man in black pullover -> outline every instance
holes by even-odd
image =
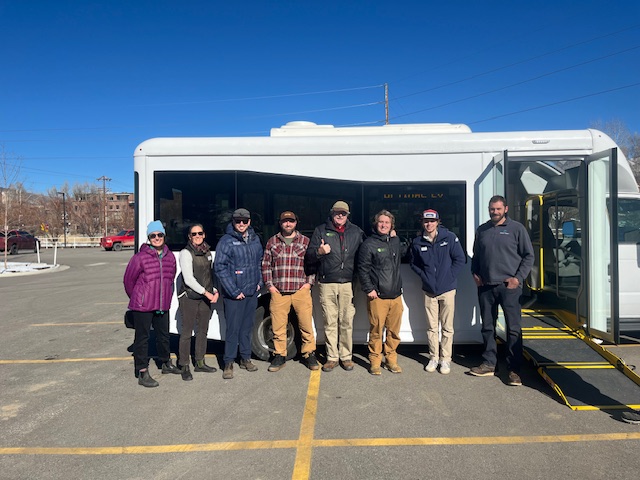
[[[470,369],[469,373],[476,376],[494,376],[497,363],[497,348],[495,332],[499,304],[503,310],[507,331],[507,345],[508,385],[517,386],[522,384],[519,374],[522,360],[521,311],[519,300],[522,293],[522,286],[531,269],[534,259],[533,248],[525,226],[507,217],[508,208],[504,197],[496,195],[489,200],[489,212],[491,219],[476,230],[471,269],[477,287],[482,323],[482,332],[484,343],[483,363]]]

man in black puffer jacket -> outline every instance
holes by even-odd
[[[355,314],[355,308],[353,304],[353,282],[356,256],[364,236],[363,231],[348,220],[349,206],[345,201],[336,201],[326,222],[315,229],[305,256],[305,264],[317,270],[316,281],[319,286],[320,299],[323,308],[327,361],[321,370],[327,372],[332,371],[340,361],[344,370],[353,371],[352,345],[353,318]]]
[[[366,239],[360,248],[358,260],[358,273],[362,288],[368,297],[368,308],[370,327],[369,346],[370,374],[375,375],[380,375],[383,348],[382,341],[383,332],[386,327],[386,337],[384,347],[385,367],[395,374],[402,371],[397,361],[397,348],[400,342],[399,334],[403,312],[402,293],[402,280],[400,274],[400,263],[401,259],[399,238],[392,234],[395,222],[394,216],[388,210],[382,210],[375,216],[374,223],[375,233]]]

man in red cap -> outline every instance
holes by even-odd
[[[280,232],[269,239],[266,245],[262,262],[262,274],[265,285],[271,293],[270,306],[275,354],[267,371],[276,372],[285,366],[286,359],[287,329],[288,317],[292,306],[296,313],[302,341],[302,353],[305,365],[312,370],[318,370],[319,366],[315,354],[316,345],[312,320],[312,304],[311,289],[315,276],[305,274],[304,259],[309,243],[309,238],[297,231],[297,217],[292,211],[284,211],[279,218]]]
[[[434,372],[438,366],[441,374],[450,374],[454,328],[454,320],[455,298],[457,283],[457,276],[466,261],[466,257],[457,236],[440,224],[440,217],[437,211],[428,208],[422,213],[423,234],[413,240],[411,248],[411,269],[419,275],[422,281],[422,288],[425,294],[425,307],[428,325],[429,361],[425,368],[426,372]],[[439,328],[441,332],[441,341],[439,337]]]

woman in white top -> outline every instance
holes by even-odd
[[[189,368],[191,339],[194,328],[196,333],[194,358],[195,358],[194,371],[212,373],[217,369],[207,365],[204,360],[207,344],[207,334],[209,322],[211,315],[211,304],[217,302],[219,294],[213,285],[212,266],[212,256],[209,245],[205,241],[205,233],[202,224],[194,224],[189,228],[187,236],[188,244],[179,254],[179,261],[183,283],[178,293],[179,307],[182,317],[182,328],[179,343],[179,355],[178,366],[181,370],[183,380],[192,380],[193,378]]]

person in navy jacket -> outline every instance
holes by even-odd
[[[422,213],[423,234],[414,239],[411,246],[411,269],[420,276],[425,297],[425,307],[428,325],[429,361],[425,368],[426,372],[434,372],[439,365],[439,373],[446,374],[450,373],[454,327],[455,298],[457,285],[457,277],[466,261],[466,257],[457,236],[440,224],[440,217],[437,211],[429,209]],[[441,330],[441,340],[439,340],[439,326]]]
[[[233,364],[239,351],[241,359],[239,367],[253,373],[259,369],[251,360],[251,336],[258,299],[258,293],[262,286],[261,262],[263,254],[263,249],[259,238],[251,226],[250,212],[242,207],[233,211],[231,223],[227,226],[225,235],[221,238],[217,246],[214,262],[214,270],[221,287],[226,325],[223,379],[233,379]]]

